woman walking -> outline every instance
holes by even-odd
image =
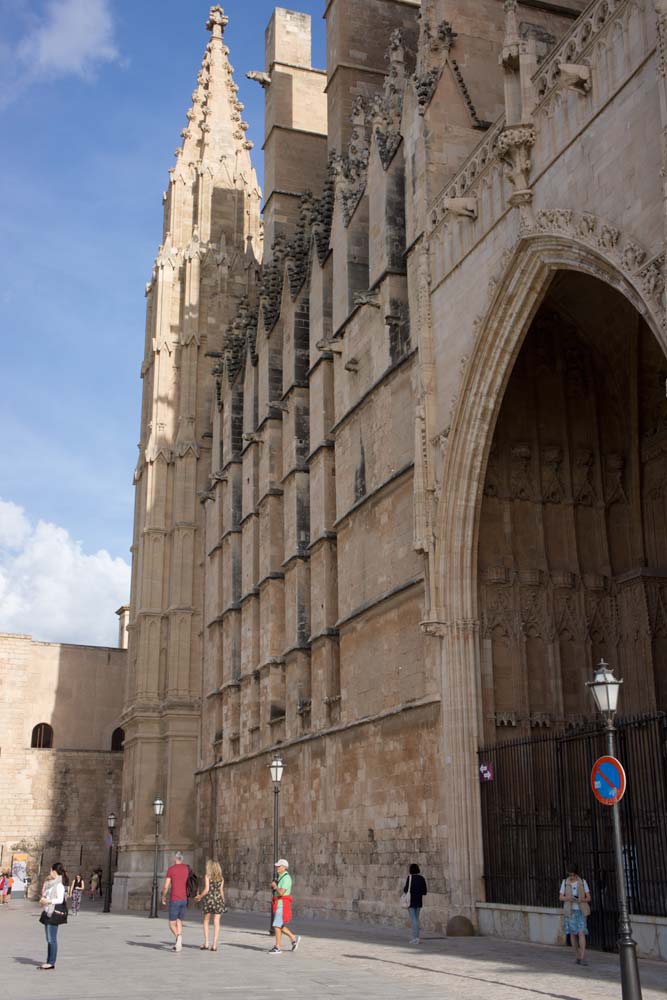
[[[562,882],[560,888],[560,900],[564,905],[564,933],[570,936],[571,945],[575,948],[576,963],[584,966],[588,964],[585,958],[587,929],[587,917],[590,913],[590,904],[591,896],[588,883],[580,877],[577,865],[571,864],[568,868],[568,875]]]
[[[54,921],[58,920],[63,923],[67,920],[67,910],[65,904],[65,890],[62,877],[64,869],[61,863],[57,862],[52,864],[49,876],[43,885],[40,902],[43,908],[39,921],[44,924],[47,946],[47,958],[45,963],[37,966],[37,970],[51,970],[55,969],[58,948],[58,933],[59,923]]]
[[[71,885],[69,892],[69,896],[72,901],[72,912],[75,916],[79,914],[81,901],[85,886],[84,881],[79,871],[75,877]]]
[[[220,917],[224,910],[224,897],[223,892],[224,880],[220,865],[217,861],[209,859],[206,864],[204,886],[202,892],[195,897],[196,902],[203,900],[203,926],[204,942],[200,950],[209,950],[209,925],[211,914],[213,917],[213,944],[210,950],[217,951],[220,929]]]
[[[412,937],[409,944],[420,944],[420,918],[423,902],[423,898],[427,893],[427,882],[421,874],[419,865],[412,863],[409,868],[409,873],[403,890],[404,894],[410,893],[410,901],[408,910],[412,931]]]

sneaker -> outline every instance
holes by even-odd
[[[292,942],[291,949],[292,952],[296,951],[300,943],[301,939],[301,937],[297,935],[294,941]]]
[[[175,942],[174,950],[179,953],[182,949],[182,935],[178,935],[176,939],[176,944]]]
[[[588,966],[588,962],[585,958],[579,960],[579,964],[583,966]]]
[[[278,955],[282,954],[282,950],[274,946],[269,952],[270,955]]]
[[[420,942],[420,938],[414,938],[409,941],[409,943],[412,945],[421,943]]]

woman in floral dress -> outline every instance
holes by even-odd
[[[209,859],[206,865],[206,871],[203,891],[195,897],[196,901],[203,901],[203,922],[204,942],[200,950],[209,950],[209,926],[211,914],[213,917],[213,923],[214,927],[212,951],[217,951],[220,928],[220,917],[224,910],[224,896],[223,892],[224,880],[219,862]]]

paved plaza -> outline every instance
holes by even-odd
[[[45,959],[45,944],[37,906],[18,900],[0,911],[0,1000],[154,1000],[157,996],[166,1000],[211,1000],[227,993],[236,999],[291,996],[299,998],[347,997],[374,998],[461,998],[467,1000],[530,1000],[547,997],[556,1000],[620,999],[618,957],[592,952],[588,969],[576,966],[569,950],[505,942],[488,938],[460,939],[427,939],[418,947],[407,944],[408,932],[336,923],[295,920],[294,927],[304,934],[299,952],[270,957],[266,917],[237,912],[226,914],[218,953],[200,952],[201,934],[198,912],[186,923],[183,952],[173,954],[165,915],[157,921],[127,913],[102,914],[99,904],[85,904],[82,913],[60,929],[58,966],[55,972],[37,972],[34,967]],[[644,1000],[664,1000],[667,968],[658,962],[641,962]]]

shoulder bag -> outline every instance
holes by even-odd
[[[68,909],[66,904],[64,901],[63,903],[55,904],[53,911],[50,915],[44,910],[42,912],[39,918],[39,922],[44,925],[54,925],[58,926],[67,923],[68,917]]]
[[[400,901],[400,906],[403,908],[410,908],[411,904],[411,882],[412,876],[410,875],[408,879],[408,886],[407,891],[401,894]]]

